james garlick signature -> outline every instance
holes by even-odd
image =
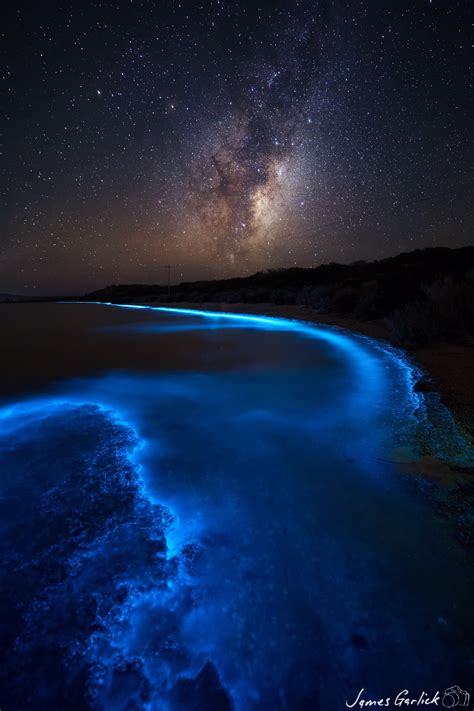
[[[392,706],[398,708],[424,706],[432,706],[448,708],[465,708],[469,705],[470,695],[467,691],[462,690],[459,686],[455,685],[444,690],[444,692],[437,691],[433,693],[428,693],[423,691],[417,695],[411,695],[408,689],[401,690],[395,697],[375,698],[365,698],[364,693],[365,689],[361,688],[356,698],[352,701],[346,700],[346,707],[349,708],[388,707]]]

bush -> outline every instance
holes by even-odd
[[[354,315],[358,318],[365,318],[367,319],[374,318],[378,315],[379,309],[379,293],[377,281],[375,281],[362,284],[361,293],[354,307]]]
[[[455,284],[452,279],[448,277],[423,287],[423,299],[407,304],[403,309],[395,311],[385,322],[395,340],[404,346],[414,346],[425,345],[438,341],[453,341],[464,342],[472,340],[474,333],[474,287],[469,283]]]
[[[331,305],[331,298],[329,289],[326,287],[316,286],[318,287],[309,287],[305,294],[305,303],[313,308],[317,313],[324,314],[329,313]]]
[[[347,314],[353,311],[359,297],[358,291],[355,287],[349,286],[344,286],[335,290],[332,295],[331,304],[331,311],[341,314]]]

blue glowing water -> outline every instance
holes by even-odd
[[[131,321],[112,328],[134,337],[177,339],[193,330],[202,341],[194,369],[112,371],[52,384],[46,393],[5,403],[0,412],[2,539],[2,709],[206,710],[340,709],[364,687],[368,694],[386,696],[405,688],[420,692],[466,682],[472,669],[472,584],[465,551],[455,542],[451,528],[388,462],[392,449],[434,439],[422,396],[413,392],[414,370],[402,355],[373,341],[304,323],[273,318],[155,308],[156,320],[139,321],[141,307],[130,308]],[[445,438],[432,443],[437,455],[446,447],[462,448],[462,441],[445,415]],[[229,352],[235,356],[233,367],[227,367]]]

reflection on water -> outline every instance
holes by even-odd
[[[340,709],[362,689],[378,698],[408,687],[414,693],[466,682],[472,665],[470,610],[473,589],[464,552],[456,543],[447,524],[436,518],[427,502],[415,496],[385,460],[392,447],[416,441],[415,435],[428,427],[421,397],[412,393],[412,369],[399,355],[368,340],[283,319],[161,312],[143,323],[138,309],[132,309],[130,322],[109,325],[132,338],[176,339],[177,355],[188,330],[197,330],[202,348],[195,352],[196,370],[162,369],[154,373],[137,370],[105,372],[50,385],[47,393],[6,403],[0,413],[1,428],[3,603],[6,613],[2,629],[4,708],[195,709]]]

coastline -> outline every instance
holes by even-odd
[[[250,615],[269,599],[268,580],[282,593],[281,600],[271,597],[271,608],[294,614],[302,634],[307,627],[307,600],[315,600],[328,578],[327,600],[333,600],[333,580],[343,599],[355,581],[362,581],[364,609],[373,602],[374,585],[383,610],[401,576],[414,586],[412,597],[420,592],[420,608],[407,618],[407,629],[422,620],[414,635],[414,645],[431,628],[437,632],[427,643],[428,652],[435,646],[439,627],[429,622],[443,616],[453,640],[464,639],[464,607],[452,605],[466,598],[467,546],[470,540],[466,524],[468,497],[454,510],[451,490],[400,472],[392,455],[392,407],[399,395],[403,413],[413,413],[411,389],[405,387],[405,372],[393,364],[396,388],[378,391],[363,386],[372,369],[362,353],[373,350],[375,361],[382,348],[367,342],[351,348],[352,336],[332,328],[320,341],[304,345],[304,335],[266,334],[232,328],[222,333],[220,319],[213,324],[204,319],[130,308],[73,303],[4,307],[15,347],[10,353],[9,374],[22,376],[29,366],[38,378],[47,363],[51,377],[41,393],[37,383],[29,401],[40,423],[21,405],[19,411],[19,437],[28,449],[7,448],[13,480],[45,481],[46,504],[29,522],[33,534],[45,511],[56,514],[46,532],[61,532],[71,499],[78,513],[79,547],[71,534],[71,555],[63,556],[53,547],[53,574],[59,567],[77,572],[82,540],[86,546],[85,574],[72,589],[67,579],[59,586],[94,633],[95,619],[82,611],[83,589],[91,581],[100,598],[118,605],[99,640],[108,654],[110,640],[140,636],[143,620],[134,616],[130,631],[113,622],[134,605],[148,615],[165,615],[164,631],[168,635],[166,609],[179,615],[178,626],[187,625],[192,565],[201,566],[210,582],[198,640],[204,639],[217,603],[225,622],[229,609],[237,611],[242,592],[247,590]],[[137,499],[128,463],[144,467],[142,483],[156,504],[174,504],[177,531],[150,550],[146,502]],[[350,595],[347,620],[335,652],[336,666],[342,649],[352,650],[354,608]],[[379,643],[371,620],[361,628],[362,649],[377,658]],[[338,368],[331,381],[332,345],[339,341],[353,366]],[[308,597],[288,598],[285,587],[301,569]],[[407,598],[404,586],[401,597],[387,610],[396,635]],[[163,580],[153,566],[156,556],[171,572],[184,570],[179,582]],[[99,545],[104,533],[113,547],[112,575],[104,579],[102,562],[111,551]],[[150,526],[173,526],[166,510],[155,509]],[[359,383],[367,399],[352,405],[351,388]],[[127,580],[135,591],[138,579],[141,597],[136,600],[122,593]],[[44,593],[46,604],[61,603],[55,578],[52,598]],[[449,501],[441,519],[442,498],[434,504],[435,488]],[[328,339],[329,359],[319,359],[320,346]],[[141,441],[144,448],[127,456],[125,448]],[[26,498],[36,514],[37,488]],[[301,311],[290,310],[285,316],[307,320]],[[101,494],[102,481],[110,483],[105,503]],[[41,630],[41,612],[31,620]],[[149,582],[159,595],[150,601]],[[309,331],[293,322],[295,334]],[[115,665],[117,645],[112,644],[111,658]],[[358,419],[367,402],[368,418]],[[117,589],[107,584],[109,578],[119,581]],[[27,464],[32,455],[34,478]],[[113,532],[107,532],[110,510]],[[152,640],[152,652],[163,642]],[[315,646],[312,631],[307,649]],[[268,570],[268,578],[260,578],[260,570]],[[446,574],[439,583],[440,564]],[[131,555],[137,567],[126,564]],[[59,394],[61,408],[53,407]],[[148,376],[144,363],[153,365]],[[233,309],[249,312],[242,304]]]
[[[384,341],[397,348],[406,352],[412,362],[422,370],[426,377],[419,384],[420,390],[438,392],[442,403],[448,408],[455,418],[457,423],[470,442],[474,443],[474,347],[458,344],[442,343],[420,348],[407,349],[402,347],[393,340],[383,320],[364,320],[341,317],[334,314],[320,314],[310,307],[302,305],[289,305],[209,302],[200,303],[182,302],[160,303],[143,301],[142,305],[155,306],[167,306],[175,308],[203,309],[271,316],[301,320],[343,329]]]
[[[425,374],[417,384],[419,391],[436,393],[452,415],[456,426],[464,437],[470,450],[474,453],[474,406],[471,395],[474,391],[474,348],[455,344],[439,344],[417,349],[403,349],[391,338],[383,320],[366,321],[319,314],[309,307],[301,305],[288,305],[206,302],[201,303],[183,302],[156,303],[143,301],[141,305],[254,314],[294,319],[335,327],[382,341],[406,353],[412,363]],[[454,535],[464,548],[474,547],[474,524],[471,513],[474,502],[474,465],[473,456],[462,466],[455,462],[438,459],[428,454],[414,459],[410,453],[400,452],[399,456],[391,457],[389,461],[406,477],[407,485],[413,486],[429,499],[441,517],[451,522]]]
[[[422,417],[428,416],[429,428],[420,433],[419,447],[403,441],[395,448],[381,452],[380,457],[385,466],[396,469],[405,480],[405,484],[430,500],[441,517],[449,519],[453,526],[453,534],[465,546],[474,545],[474,519],[472,512],[474,505],[473,411],[470,396],[474,388],[474,363],[472,347],[444,344],[420,350],[403,350],[391,339],[383,321],[362,321],[330,315],[322,315],[307,306],[213,302],[160,302],[147,299],[129,299],[115,302],[116,306],[127,305],[203,310],[285,318],[337,328],[344,332],[363,335],[395,348],[412,363],[416,371],[413,379],[415,392],[419,392],[428,407],[421,410]],[[15,308],[5,306],[6,315],[4,326],[6,344],[3,355],[9,377],[2,380],[4,394],[17,391],[19,382],[24,393],[48,390],[49,385],[79,374],[84,377],[106,369],[126,370],[136,366],[136,340],[133,336],[114,343],[112,338],[105,349],[102,337],[100,312],[75,310],[68,317],[68,325],[72,324],[66,344],[63,339],[62,321],[64,312],[51,303],[45,306],[48,312],[43,319],[36,317],[37,305],[23,304],[18,309],[32,312],[24,317],[29,326],[19,334]],[[186,358],[190,357],[189,367],[195,367],[191,349],[177,353],[171,341],[168,348],[164,339],[151,339],[146,347],[139,350],[141,367],[154,372],[159,367],[175,369],[177,358],[186,365]],[[455,434],[452,446],[438,454],[437,443],[444,441],[444,434]],[[29,348],[29,359],[20,359],[14,348],[9,349],[7,345],[19,341],[22,349]],[[127,312],[117,308],[112,323],[127,323]],[[113,305],[113,301],[88,301],[95,304]],[[439,412],[438,400],[448,409],[448,413]],[[152,312],[148,312],[144,320],[153,320]],[[116,332],[112,328],[109,338]],[[114,355],[110,361],[110,348]]]

